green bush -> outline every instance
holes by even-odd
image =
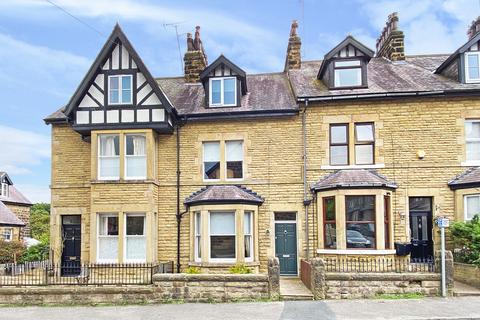
[[[251,269],[248,267],[242,264],[237,264],[239,265],[232,266],[229,270],[230,273],[235,274],[248,274],[252,273]]]
[[[0,240],[0,264],[7,263],[11,263],[16,262],[20,260],[25,250],[25,247],[23,243],[19,241],[12,241],[8,242],[6,241]]]
[[[34,204],[31,208],[30,214],[30,218],[31,236],[36,239],[45,244],[49,244],[50,228],[50,204],[42,203],[37,203],[39,204]]]
[[[201,272],[200,268],[192,266],[190,266],[190,267],[186,269],[185,273],[190,274],[200,274]]]
[[[480,266],[480,215],[475,215],[471,221],[463,222],[455,222],[450,226],[450,231],[455,248],[454,252],[456,261],[466,263],[473,264]]]
[[[20,259],[20,262],[24,262],[41,261],[47,259],[48,259],[49,249],[49,245],[44,243],[40,243],[40,244],[32,246],[26,249],[22,255]]]

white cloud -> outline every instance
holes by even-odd
[[[29,202],[36,203],[42,202],[46,203],[50,203],[51,199],[50,187],[44,185],[30,184],[15,184],[15,187],[31,201]]]
[[[10,174],[15,174],[19,175],[31,173],[33,168],[40,165],[46,160],[50,159],[50,138],[49,136],[36,133],[30,131],[22,130],[7,126],[0,125],[0,136],[2,139],[0,157],[0,171],[6,171]]]

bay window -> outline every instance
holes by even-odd
[[[466,158],[467,162],[470,161],[476,162],[480,161],[480,120],[465,120],[466,150]]]
[[[200,261],[202,256],[201,245],[201,239],[202,241],[201,234],[201,212],[197,211],[196,213],[195,211],[195,216],[194,225],[195,223],[194,230],[194,260],[196,261]]]
[[[391,200],[390,196],[384,196],[384,227],[385,245],[385,249],[391,249],[390,234],[390,222]]]
[[[146,262],[146,245],[145,222],[145,214],[126,214],[125,219],[125,262]]]
[[[331,124],[330,127],[330,165],[348,165],[349,161],[349,155],[348,134],[348,124]]]
[[[336,216],[335,201],[335,197],[324,197],[323,200],[323,221],[324,243],[324,247],[330,249],[336,249]]]
[[[244,250],[245,248],[244,256],[246,261],[252,261],[253,259],[253,225],[252,220],[253,216],[253,212],[247,210],[244,214]]]
[[[210,212],[210,224],[209,228],[210,246],[210,258],[219,260],[234,261],[236,257],[236,239],[235,216],[235,212]]]
[[[203,164],[204,180],[216,180],[220,179],[220,142],[203,142]]]
[[[480,215],[480,194],[475,194],[473,195],[468,195],[464,196],[464,218],[466,221],[471,220],[476,214]]]
[[[118,215],[103,214],[99,214],[98,217],[98,233],[97,256],[97,261],[100,262],[116,263],[118,260],[118,238],[119,232]]]
[[[243,179],[243,141],[226,141],[226,167],[227,179]]]
[[[99,172],[98,177],[101,180],[114,180],[119,179],[120,164],[119,141],[119,135],[101,134],[103,135],[99,135],[99,139],[98,172]]]
[[[125,179],[145,179],[147,174],[146,143],[146,139],[145,135],[137,134],[127,134],[125,137]]]
[[[347,248],[375,248],[375,241],[376,237],[375,232],[375,221],[376,217],[375,208],[375,196],[345,196],[346,222],[346,238]]]
[[[355,123],[355,162],[357,165],[368,164],[374,164],[374,129],[372,123]]]

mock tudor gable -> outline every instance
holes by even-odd
[[[64,113],[73,128],[84,136],[89,136],[91,130],[116,128],[129,129],[141,127],[154,129],[158,132],[171,132],[175,115],[172,105],[154,79],[117,23],[115,28],[80,85],[66,106]]]

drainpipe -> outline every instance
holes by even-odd
[[[307,142],[306,125],[306,110],[308,106],[308,99],[306,99],[302,114],[302,121],[303,155],[303,185],[304,197],[303,201],[305,213],[305,228],[306,250],[306,257],[308,261],[310,255],[309,234],[308,211],[309,206],[312,200],[307,198],[307,187],[308,189],[307,182],[307,150],[306,146]]]
[[[181,220],[182,216],[180,213],[180,173],[181,175],[180,168],[180,126],[177,122],[176,131],[176,145],[177,157],[176,162],[177,168],[176,173],[177,179],[176,183],[177,201],[176,222],[177,220],[177,273],[180,273],[180,254]]]

